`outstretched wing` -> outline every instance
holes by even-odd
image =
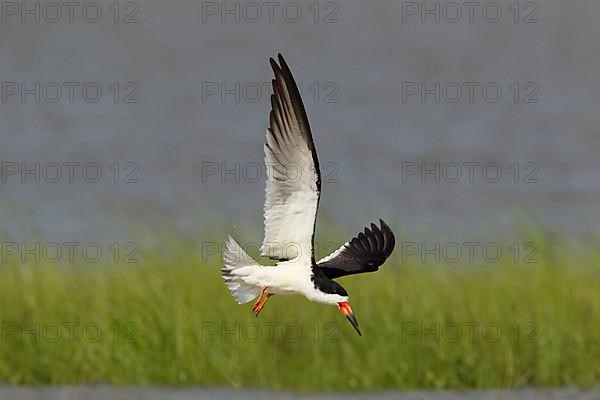
[[[265,148],[265,159],[267,174],[266,195],[264,211],[265,235],[261,250],[261,255],[280,260],[297,259],[313,264],[313,245],[314,229],[320,194],[321,181],[318,160],[309,124],[299,91],[289,68],[280,53],[279,64],[271,58],[270,62],[276,78],[272,80],[273,92],[271,99],[270,125],[267,131]]]
[[[380,229],[375,224],[371,224],[371,229],[366,228],[354,238],[330,255],[318,261],[317,266],[328,278],[333,279],[343,276],[361,273],[377,271],[379,266],[383,264],[393,251],[395,244],[395,237],[388,225],[380,219]]]

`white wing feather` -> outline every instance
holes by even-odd
[[[318,162],[308,122],[299,92],[290,71],[281,55],[279,59],[280,66],[271,60],[275,76],[273,83],[274,93],[271,97],[272,110],[270,114],[270,126],[267,132],[265,148],[265,159],[267,174],[266,195],[264,212],[265,232],[264,242],[261,248],[261,255],[276,259],[300,260],[304,266],[312,264],[313,256],[313,235],[320,194],[320,176]]]

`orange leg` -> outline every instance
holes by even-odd
[[[259,297],[257,299],[252,308],[253,311],[256,311],[257,307],[259,306],[264,295],[268,287],[267,286],[263,286],[265,287],[262,287]]]
[[[258,305],[254,311],[256,312],[256,317],[258,317],[258,315],[260,312],[264,307],[267,301],[273,294],[271,293],[267,293],[263,301]]]

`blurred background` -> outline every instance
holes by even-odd
[[[78,385],[83,384],[180,385],[303,390],[357,390],[571,387],[559,392],[518,392],[521,398],[584,398],[578,387],[596,387],[600,379],[600,342],[595,332],[600,319],[598,247],[600,187],[599,130],[600,3],[590,0],[439,2],[330,1],[214,2],[134,0],[61,3],[25,1],[0,3],[0,231],[2,235],[0,382],[18,385]],[[317,252],[323,255],[382,217],[397,234],[397,250],[381,273],[345,281],[366,336],[358,339],[336,312],[300,299],[276,299],[262,315],[260,322],[299,323],[305,335],[297,343],[284,336],[237,339],[227,336],[235,324],[255,324],[249,308],[234,304],[219,277],[222,241],[230,232],[242,243],[261,243],[265,178],[263,153],[272,75],[268,59],[282,52],[302,92],[322,168],[323,188],[317,226]],[[470,322],[497,324],[504,332],[500,341],[430,340],[426,327]],[[50,339],[45,328],[62,327],[67,320],[92,323],[103,329],[103,341]],[[494,243],[505,253],[500,262],[447,255],[444,244],[467,253],[466,243]],[[109,256],[100,262],[47,255],[71,242],[92,244]],[[115,392],[105,387],[71,394],[80,398],[170,398],[165,391]],[[67,392],[4,388],[0,398],[59,397]],[[228,397],[232,393],[189,391],[184,396]],[[513,398],[511,392],[480,394],[471,398]],[[333,323],[335,341],[326,345],[328,322]],[[238,395],[245,399],[269,396],[262,392]],[[311,340],[316,322],[323,336]]]
[[[523,215],[570,235],[591,232],[599,224],[600,177],[598,156],[598,44],[600,5],[593,1],[557,2],[494,2],[471,6],[441,2],[291,2],[277,3],[165,2],[100,3],[68,7],[42,3],[5,4],[0,25],[3,93],[0,109],[3,177],[0,189],[1,230],[15,238],[39,234],[61,241],[81,237],[91,240],[122,235],[133,226],[162,227],[165,221],[185,234],[222,236],[236,224],[247,239],[260,238],[264,187],[263,153],[271,75],[268,58],[281,51],[289,63],[302,91],[325,176],[320,213],[347,234],[380,217],[412,236],[469,232],[470,237],[494,230],[510,231]]]

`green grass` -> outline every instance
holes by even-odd
[[[0,348],[0,381],[11,384],[80,384],[85,383],[194,385],[279,388],[305,390],[362,390],[400,388],[466,388],[567,385],[594,386],[600,381],[600,260],[593,249],[567,249],[543,244],[535,264],[505,262],[485,265],[425,265],[416,262],[404,263],[397,257],[389,261],[379,273],[341,279],[351,296],[351,302],[364,334],[360,338],[335,307],[310,303],[303,298],[273,297],[258,319],[250,312],[251,305],[236,305],[220,279],[217,264],[203,261],[198,249],[191,245],[170,243],[152,250],[144,247],[138,264],[100,265],[92,264],[70,265],[9,262],[0,268],[0,313],[3,321]],[[497,326],[503,331],[496,341]],[[457,338],[457,327],[461,328],[462,336]],[[103,332],[96,340],[98,326]]]

